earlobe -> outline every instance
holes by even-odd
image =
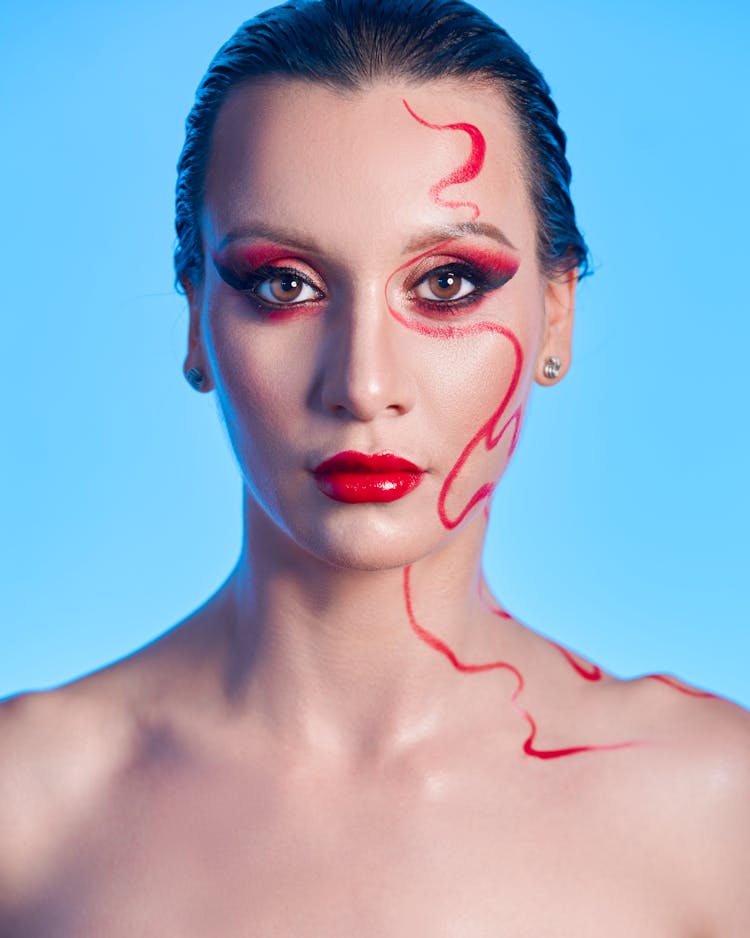
[[[180,280],[188,302],[189,313],[188,342],[187,352],[183,367],[183,373],[187,381],[195,390],[203,392],[209,391],[213,386],[204,363],[204,355],[203,344],[201,340],[201,291],[195,287],[189,278],[185,277]]]
[[[578,278],[577,271],[573,270],[547,282],[544,295],[545,321],[544,333],[536,365],[535,379],[540,385],[549,386],[559,381],[568,371],[572,358],[572,340],[575,306],[575,300]]]

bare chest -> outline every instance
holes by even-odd
[[[535,781],[526,792],[511,780],[492,788],[469,782],[456,791],[434,779],[431,788],[393,785],[308,786],[293,798],[255,782],[206,777],[174,784],[168,779],[133,785],[116,793],[68,847],[44,889],[19,914],[11,932],[14,938],[134,938],[156,934],[169,938],[268,938],[357,935],[361,938],[456,936],[463,938],[602,938],[689,938],[672,883],[655,869],[647,847],[649,835],[607,811],[607,804],[565,793],[566,783],[550,788]]]

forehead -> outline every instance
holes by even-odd
[[[236,88],[221,109],[213,133],[204,204],[204,233],[213,248],[235,228],[255,223],[299,232],[334,250],[391,250],[395,240],[418,234],[421,229],[478,220],[499,227],[518,249],[533,248],[534,224],[523,174],[522,149],[515,119],[499,90],[466,81],[448,80],[417,85],[383,82],[355,92],[338,92],[310,82],[274,78]]]

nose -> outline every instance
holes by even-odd
[[[367,296],[353,297],[338,310],[331,310],[324,339],[321,345],[320,399],[325,410],[339,417],[347,417],[370,422],[380,415],[395,416],[407,413],[414,405],[416,391],[413,372],[407,362],[408,335],[391,315],[384,300],[379,302],[373,289]]]

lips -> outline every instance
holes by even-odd
[[[398,500],[413,490],[423,478],[425,471],[410,461],[386,452],[369,455],[353,451],[346,451],[338,454],[320,463],[314,470],[314,478],[320,491],[333,500],[348,503],[383,503]]]

